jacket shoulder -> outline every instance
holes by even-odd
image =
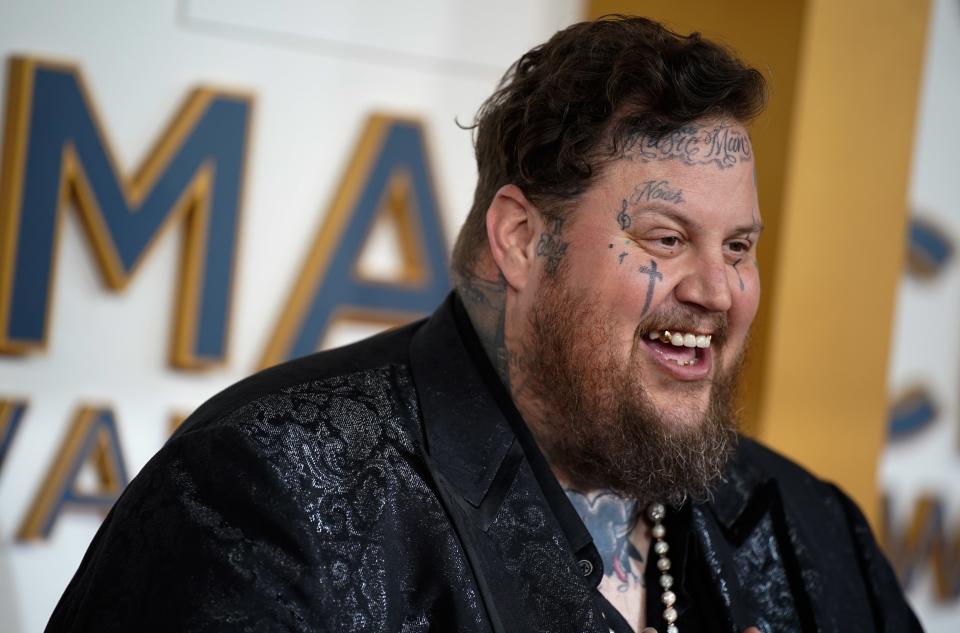
[[[786,456],[750,438],[741,437],[732,463],[734,468],[745,469],[757,469],[767,476],[775,479],[782,485],[818,485],[826,487],[830,485],[821,480],[812,473]]]
[[[804,585],[819,619],[830,621],[835,618],[844,619],[859,604],[864,629],[883,631],[922,631],[919,622],[907,602],[892,567],[880,549],[865,517],[854,501],[835,484],[823,480],[788,458],[750,439],[742,438],[727,474],[727,483],[722,494],[724,500],[742,508],[751,488],[766,493],[755,496],[769,499],[774,489],[780,499],[772,502],[782,516],[787,533],[784,541],[804,576]],[[731,517],[730,508],[720,505],[719,512]],[[846,611],[836,611],[838,601],[846,606]]]
[[[390,330],[352,344],[291,360],[262,370],[228,387],[208,400],[192,413],[171,439],[199,430],[226,418],[232,413],[266,397],[295,389],[300,386],[328,382],[341,382],[348,376],[358,376],[367,372],[391,366],[409,366],[408,351],[411,339],[422,324],[423,320]]]
[[[405,611],[388,609],[382,599],[394,586],[429,576],[432,568],[463,569],[457,544],[423,466],[418,404],[406,354],[415,324],[343,348],[306,357],[263,371],[225,390],[195,412],[131,482],[101,528],[51,619],[49,631],[220,630],[214,623],[232,622],[231,630],[400,630]],[[417,536],[431,533],[428,547]]]

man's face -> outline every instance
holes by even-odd
[[[526,294],[532,340],[525,347],[532,357],[532,371],[568,382],[564,391],[581,391],[572,400],[541,383],[536,390],[542,401],[553,401],[557,416],[588,418],[571,421],[598,436],[609,430],[608,443],[629,441],[632,426],[643,426],[665,443],[656,450],[673,450],[673,444],[710,444],[712,430],[730,422],[730,413],[733,385],[759,299],[756,247],[761,227],[754,178],[754,166],[745,129],[736,123],[715,121],[688,127],[657,141],[638,140],[625,155],[608,166],[602,177],[583,195],[560,228],[548,221],[538,249],[542,269],[535,288]],[[579,446],[553,447],[560,451],[583,451],[586,434],[575,439]],[[640,434],[635,441],[654,442]],[[604,451],[601,445],[588,450]]]

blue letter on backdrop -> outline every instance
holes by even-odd
[[[418,122],[374,115],[369,120],[332,205],[314,242],[309,255],[261,362],[265,366],[314,352],[321,346],[326,329],[338,315],[389,323],[398,323],[430,312],[442,301],[450,286],[446,255],[446,245],[422,130]],[[371,228],[381,214],[387,214],[395,220],[399,230],[399,248],[403,260],[398,280],[388,282],[365,278],[359,271],[358,263]]]
[[[60,215],[69,197],[75,204],[108,284],[117,291],[126,287],[147,250],[163,229],[181,221],[186,225],[171,356],[176,367],[197,368],[222,360],[226,352],[226,339],[247,131],[251,99],[200,88],[191,95],[136,174],[129,178],[120,174],[77,68],[14,57],[10,65],[2,179],[0,183],[0,352],[19,353],[44,346],[49,325],[49,305]]]
[[[1,470],[7,453],[22,420],[23,414],[27,406],[26,402],[22,401],[13,401],[0,399],[0,468]]]
[[[35,498],[18,534],[18,539],[22,541],[48,538],[57,519],[67,507],[100,511],[105,514],[111,507],[129,482],[114,416],[110,409],[99,407],[82,407],[77,413],[40,489]],[[95,490],[84,491],[79,489],[77,481],[82,468],[87,463],[94,469],[97,485]]]

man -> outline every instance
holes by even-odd
[[[723,49],[696,36],[682,37],[639,17],[573,25],[519,59],[481,110],[475,124],[479,179],[475,202],[454,250],[456,290],[431,318],[350,346],[287,363],[241,382],[200,407],[134,481],[109,515],[50,621],[50,631],[570,631],[827,631],[920,630],[858,509],[839,490],[735,433],[732,405],[736,378],[760,294],[755,249],[762,229],[747,124],[763,106],[763,78]]]

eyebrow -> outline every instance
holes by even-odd
[[[752,224],[741,226],[734,230],[733,234],[750,234],[755,233],[760,234],[764,229],[764,225],[761,223],[752,223]]]
[[[652,201],[645,204],[632,214],[634,216],[653,215],[657,214],[666,216],[681,224],[698,229],[702,229],[702,225],[679,211],[674,205],[657,201]],[[764,225],[758,221],[753,223],[736,227],[731,233],[733,235],[759,234],[763,231]]]

